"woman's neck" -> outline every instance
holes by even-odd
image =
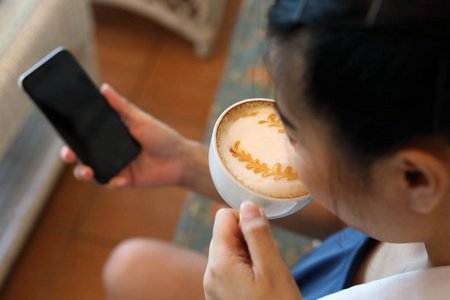
[[[446,231],[444,228],[440,228],[440,230],[436,230],[436,232],[433,236],[429,241],[425,242],[425,246],[428,257],[429,266],[431,267],[446,266],[450,266],[450,240],[449,238],[450,230]]]
[[[389,243],[379,242],[368,255],[367,257],[361,265],[354,279],[354,285],[372,281],[407,272],[423,269],[430,267],[428,255],[423,243],[393,244]]]

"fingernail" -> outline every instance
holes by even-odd
[[[80,175],[83,177],[87,177],[89,175],[87,170],[83,168],[83,169],[80,170]]]
[[[104,90],[107,89],[109,85],[107,84],[109,83],[104,82],[106,83],[102,83],[100,89],[101,93],[102,92],[106,91]]]
[[[67,159],[67,155],[68,151],[66,147],[62,147],[60,150],[60,156],[65,159]]]
[[[263,215],[261,210],[258,206],[253,203],[249,201],[245,201],[241,204],[240,209],[240,214],[241,218],[249,218],[261,216]]]
[[[121,188],[125,187],[127,182],[125,178],[119,177],[121,178],[117,178],[114,183],[114,184],[117,188]]]

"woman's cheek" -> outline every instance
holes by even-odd
[[[310,187],[308,187],[312,184],[311,179],[311,175],[313,176],[315,175],[311,174],[312,170],[310,170],[310,166],[306,163],[304,158],[298,153],[300,152],[296,152],[296,156],[295,169],[297,172],[299,179],[302,183],[307,189],[309,191],[310,191]]]
[[[302,183],[309,192],[314,199],[325,206],[326,206],[325,200],[327,199],[327,187],[326,183],[324,179],[324,174],[320,174],[320,166],[315,166],[312,160],[308,159],[306,154],[301,155],[301,153],[297,152],[297,157],[295,167],[299,178]]]

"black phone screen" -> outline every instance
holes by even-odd
[[[66,142],[74,151],[83,163],[93,168],[96,181],[100,183],[106,183],[130,162],[140,152],[140,146],[129,133],[128,129],[114,110],[112,109],[74,57],[66,50],[61,50],[25,77],[22,81],[22,86]]]

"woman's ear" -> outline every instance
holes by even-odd
[[[405,149],[398,152],[394,155],[393,160],[394,164],[399,172],[395,172],[401,177],[396,179],[398,179],[408,202],[408,206],[414,211],[418,213],[425,214],[431,213],[443,200],[447,195],[449,180],[449,175],[445,163],[437,156],[432,153],[423,150],[413,149]]]

